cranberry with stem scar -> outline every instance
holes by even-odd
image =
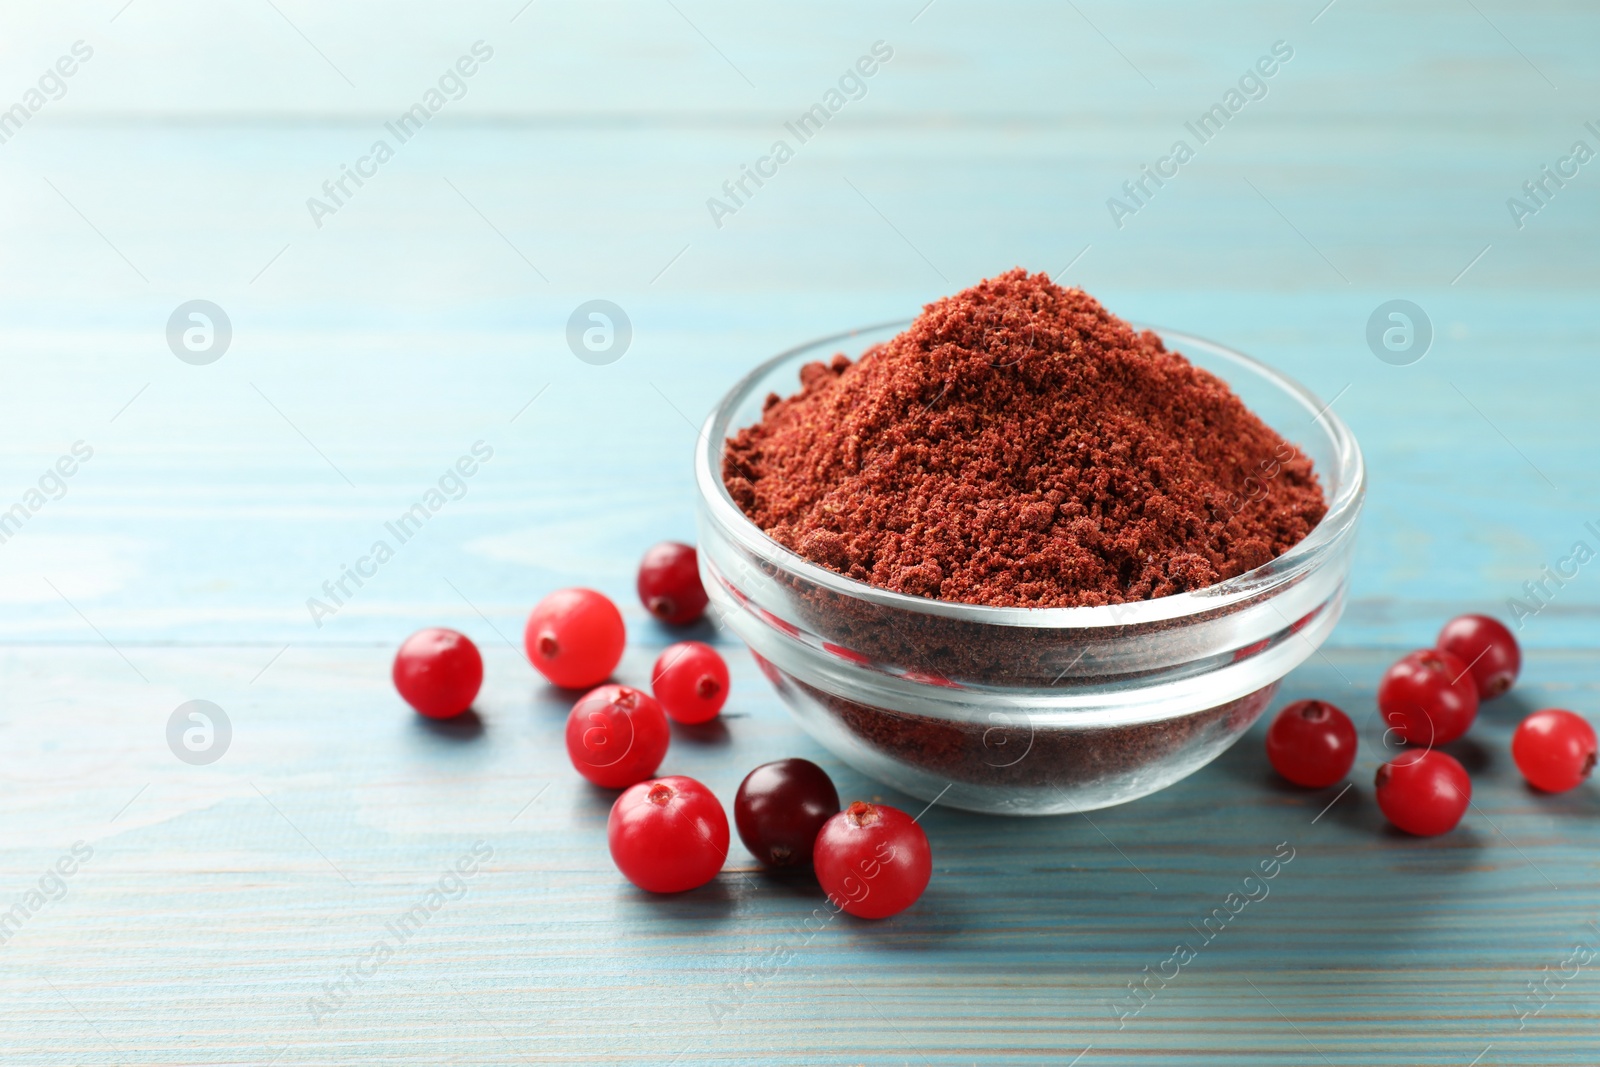
[[[926,835],[911,817],[891,806],[858,801],[826,821],[814,845],[813,861],[818,881],[834,905],[857,917],[880,920],[912,906],[925,889],[931,876],[931,853]]]
[[[532,665],[554,685],[569,688],[586,688],[603,682],[620,662],[626,639],[625,624],[615,604],[601,593],[585,588],[568,588],[549,593],[531,612],[524,633],[525,650]]]
[[[1582,783],[1594,768],[1597,757],[1597,733],[1585,718],[1564,709],[1543,709],[1530,714],[1518,726],[1512,737],[1511,748],[1514,761],[1529,784],[1545,792],[1564,792]]]
[[[607,821],[608,848],[616,865],[631,883],[652,893],[675,893],[689,890],[709,882],[721,870],[729,848],[729,824],[720,803],[705,785],[689,777],[671,776],[635,784],[620,795],[614,803]]]
[[[1436,640],[1436,648],[1455,655],[1467,664],[1481,700],[1493,699],[1511,688],[1520,671],[1521,659],[1520,649],[1511,631],[1496,619],[1481,615],[1464,615],[1451,620],[1443,627]]]
[[[1342,710],[1329,703],[1316,700],[1301,700],[1285,706],[1270,726],[1265,740],[1269,760],[1279,773],[1295,784],[1313,788],[1325,787],[1341,780],[1349,773],[1357,754],[1358,738],[1352,722]]]
[[[591,783],[608,788],[626,788],[654,775],[667,751],[670,735],[665,713],[654,698],[638,689],[617,685],[606,685],[594,689],[575,703],[569,714],[565,734],[566,748],[574,768]]]
[[[1465,769],[1452,757],[1436,750],[1427,749],[1405,753],[1379,767],[1375,777],[1376,799],[1385,817],[1399,829],[1416,836],[1436,836],[1453,830],[1470,804],[1471,784]]]
[[[640,564],[637,579],[637,591],[643,605],[656,619],[671,625],[685,625],[698,619],[706,609],[708,598],[698,573],[696,548],[685,544],[667,541],[659,543],[647,551]]]
[[[392,667],[392,679],[401,696],[419,713],[429,718],[444,719],[455,717],[469,709],[480,688],[483,676],[483,665],[480,653],[472,641],[460,632],[443,628],[426,628],[408,637],[398,651]]]
[[[793,758],[763,764],[750,772],[738,788],[734,805],[735,823],[741,840],[758,861],[772,868],[810,865],[816,840],[824,824],[840,810],[838,792],[824,769],[805,759]]]
[[[1466,663],[1452,653],[1435,649],[1423,649],[1404,656],[1387,670],[1380,681],[1376,700],[1384,721],[1403,740],[1410,744],[1430,746],[1447,743],[1465,734],[1475,718],[1479,701],[1477,688]]]
[[[683,724],[697,724],[707,722],[718,715],[727,698],[730,680],[727,665],[715,649],[702,642],[679,642],[667,648],[656,661],[652,673],[652,690],[670,718]]]

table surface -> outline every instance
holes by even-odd
[[[0,544],[0,901],[24,916],[0,947],[0,1057],[8,1064],[652,1063],[1593,1064],[1600,1056],[1596,788],[1540,797],[1521,786],[1506,743],[1521,714],[1554,703],[1599,716],[1600,581],[1572,550],[1600,544],[1596,348],[1600,174],[1572,146],[1600,147],[1599,11],[1577,3],[1444,0],[1394,10],[1377,2],[812,5],[779,12],[715,0],[453,5],[448,9],[111,0],[8,9],[0,39],[0,106],[22,100],[32,116],[0,145],[0,512],[22,502],[29,517]],[[623,605],[632,642],[618,677],[639,683],[671,634],[647,619],[630,592],[636,558],[654,540],[694,536],[689,452],[708,407],[755,360],[808,338],[914,313],[919,304],[1018,263],[1087,287],[1123,316],[1217,339],[1276,364],[1333,403],[1363,443],[1371,480],[1350,601],[1330,644],[1286,681],[1279,700],[1326,696],[1370,726],[1378,674],[1455,612],[1526,609],[1524,681],[1454,748],[1474,772],[1474,806],[1456,833],[1424,842],[1386,830],[1372,800],[1373,730],[1345,792],[1290,790],[1266,770],[1258,727],[1212,765],[1155,797],[1090,815],[1015,821],[929,810],[936,876],[921,903],[892,921],[811,923],[816,887],[763,875],[738,844],[714,884],[677,898],[646,899],[612,869],[601,832],[610,797],[575,779],[560,747],[565,698],[539,682],[513,645],[528,606],[548,589],[582,582]],[[818,759],[852,797],[883,793],[810,743],[731,639],[705,626],[735,670],[725,729],[675,736],[667,769],[703,778],[726,801],[749,766],[791,754]],[[430,728],[401,706],[386,678],[396,642],[424,624],[458,626],[480,642],[489,667],[475,727]],[[331,617],[314,620],[307,604],[478,441],[494,458]],[[318,227],[305,205],[481,39],[494,55]],[[1106,206],[1280,40],[1294,55],[1119,228]],[[879,40],[894,54],[774,176],[716,222],[706,206]],[[1158,969],[1261,860],[1292,849],[1293,861],[1137,1013],[1119,1019],[1131,983]],[[574,307],[597,297],[622,305],[634,328],[625,356],[601,367],[575,359],[564,337]],[[1364,336],[1374,308],[1399,297],[1425,308],[1434,337],[1425,358],[1401,367],[1376,359]],[[232,745],[205,767],[173,758],[166,723],[191,698],[226,709]],[[174,359],[166,321],[192,298],[225,308],[233,339],[209,366]],[[379,960],[373,946],[474,847],[480,862],[416,934]],[[35,109],[24,94],[79,40],[94,52]],[[93,454],[59,482],[45,473],[75,447]],[[1544,165],[1569,174],[1527,199]]]

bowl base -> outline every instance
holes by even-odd
[[[1277,681],[1235,700],[1190,714],[1145,724],[1083,727],[1035,726],[1024,712],[1012,717],[991,711],[989,723],[962,723],[869,706],[828,694],[761,660],[761,667],[790,711],[813,738],[846,763],[874,779],[924,801],[975,812],[1009,815],[1065,814],[1113,806],[1153,793],[1199,770],[1231,746],[1264,712],[1278,688]]]

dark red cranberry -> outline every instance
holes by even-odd
[[[442,628],[429,628],[417,632],[407,639],[397,653],[392,670],[393,681],[403,698],[421,714],[430,718],[445,719],[461,714],[470,707],[480,688],[483,675],[483,664],[479,651],[469,638],[453,630]]]
[[[773,867],[803,866],[811,863],[815,839],[824,824],[841,809],[835,786],[824,770],[806,759],[794,758],[763,764],[748,774],[737,790],[734,808],[737,830],[746,847],[761,863]]]
[[[1285,706],[1269,728],[1266,739],[1266,747],[1269,760],[1278,772],[1295,784],[1313,788],[1325,787],[1341,780],[1349,773],[1357,754],[1358,742],[1356,730],[1347,715],[1334,705],[1319,700],[1301,700]]]
[[[1435,750],[1407,751],[1381,766],[1375,776],[1376,798],[1381,811],[1390,822],[1403,831],[1418,836],[1434,836],[1449,832],[1456,826],[1470,804],[1471,784],[1465,769],[1453,757]]]
[[[653,617],[672,625],[684,625],[695,621],[705,612],[708,599],[698,573],[696,549],[691,546],[675,542],[662,542],[649,549],[640,564],[637,581],[637,589],[641,601]]]
[[[1434,649],[1424,649],[1404,656],[1387,670],[1380,681],[1376,700],[1384,721],[1401,739],[1410,744],[1430,747],[1450,742],[1465,734],[1475,718],[1479,702],[1477,688],[1465,662],[1451,653]]]
[[[1467,664],[1481,700],[1493,699],[1510,689],[1518,676],[1521,660],[1520,648],[1510,630],[1497,620],[1483,615],[1464,615],[1448,621],[1439,634],[1435,644],[1438,649],[1454,654]]]

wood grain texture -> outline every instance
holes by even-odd
[[[608,800],[573,777],[558,744],[565,697],[541,687],[513,649],[528,605],[555,585],[592,584],[623,604],[634,640],[621,675],[638,682],[667,636],[633,603],[632,568],[646,544],[693,533],[689,453],[702,414],[757,359],[823,333],[911,314],[922,302],[1018,263],[1087,287],[1121,315],[1216,339],[1279,366],[1334,403],[1361,440],[1372,475],[1349,607],[1329,649],[1288,680],[1281,698],[1329,696],[1367,720],[1382,666],[1461,609],[1499,612],[1600,524],[1597,322],[1600,163],[1589,163],[1518,229],[1505,202],[1600,120],[1599,13],[1584,3],[1170,3],[808,5],[786,11],[716,0],[454,5],[114,3],[11,6],[0,20],[0,104],[10,105],[78,38],[96,54],[0,151],[0,512],[79,440],[95,454],[0,550],[0,904],[11,907],[80,839],[94,854],[0,949],[0,1059],[7,1064],[819,1063],[1586,1064],[1600,1057],[1600,989],[1591,968],[1555,979],[1575,945],[1600,946],[1595,790],[1538,798],[1521,787],[1505,743],[1520,713],[1549,703],[1599,715],[1600,563],[1587,564],[1523,628],[1527,681],[1456,749],[1475,771],[1476,808],[1452,836],[1420,843],[1385,831],[1372,799],[1370,742],[1344,795],[1287,791],[1265,772],[1258,729],[1211,767],[1155,797],[1091,816],[1017,822],[930,810],[937,876],[917,909],[878,926],[837,919],[808,930],[816,889],[762,876],[741,849],[712,887],[666,901],[634,894],[611,868],[601,833]],[[818,752],[789,721],[746,657],[730,646],[736,689],[724,733],[676,737],[668,768],[704,778],[726,801],[749,766],[795,753],[819,758],[853,796],[876,788]],[[427,623],[466,629],[490,659],[479,734],[432,731],[413,720],[388,688],[387,659],[403,635]],[[319,228],[305,204],[478,38],[496,49],[470,86]],[[878,39],[896,50],[867,88],[718,228],[705,205]],[[1105,205],[1279,39],[1296,52],[1254,100],[1119,229]],[[495,451],[466,489],[319,628],[305,605],[478,440]],[[494,857],[331,1014],[309,1006],[480,839]],[[1136,1015],[1119,1024],[1114,1006],[1284,841],[1296,858]],[[569,313],[595,296],[622,304],[636,332],[624,359],[598,368],[573,359],[563,336]],[[175,305],[197,297],[221,303],[235,327],[226,357],[202,368],[173,359],[163,332]],[[1423,361],[1390,367],[1366,348],[1367,316],[1396,296],[1422,304],[1436,335]],[[179,763],[163,738],[173,707],[199,697],[224,706],[237,733],[211,767]],[[1540,979],[1560,991],[1519,1027],[1514,1005]]]
[[[1215,764],[1160,795],[1090,816],[1004,821],[936,808],[923,817],[937,858],[931,889],[912,911],[878,925],[825,917],[814,884],[765,876],[736,842],[727,871],[707,888],[672,899],[650,899],[620,881],[605,852],[603,824],[611,796],[572,775],[559,740],[566,706],[511,650],[490,645],[481,732],[432,729],[410,716],[383,684],[388,648],[292,651],[261,674],[265,648],[127,649],[148,685],[110,652],[12,647],[0,660],[8,693],[38,714],[7,724],[4,873],[19,893],[77,839],[95,849],[66,891],[3,944],[7,1063],[85,1063],[343,1063],[659,1063],[1062,1063],[1092,1044],[1084,1063],[1466,1063],[1490,1045],[1494,1063],[1591,1063],[1600,999],[1585,969],[1520,1028],[1514,1005],[1577,944],[1600,945],[1594,890],[1598,808],[1592,792],[1539,798],[1523,786],[1505,751],[1510,729],[1526,710],[1549,703],[1591,704],[1598,690],[1589,653],[1541,653],[1516,695],[1487,707],[1470,740],[1450,748],[1474,770],[1474,809],[1454,835],[1421,843],[1385,829],[1369,784],[1380,754],[1370,700],[1387,652],[1334,651],[1293,676],[1283,698],[1336,694],[1364,722],[1365,745],[1348,790],[1298,791],[1276,783],[1260,755],[1261,725]],[[749,765],[794,753],[822,761],[849,797],[882,793],[799,736],[747,656],[733,655],[735,697],[724,730],[676,733],[667,769],[701,778],[726,799]],[[198,691],[229,711],[235,742],[212,767],[174,761],[161,732],[172,705]],[[374,961],[371,946],[480,840],[493,855],[390,959]],[[1158,970],[1181,942],[1198,954],[1119,1029],[1129,983]],[[1264,859],[1293,857],[1226,925],[1214,917]],[[639,681],[663,635],[644,625],[619,675]],[[312,1002],[356,966],[370,970],[333,1011]]]

